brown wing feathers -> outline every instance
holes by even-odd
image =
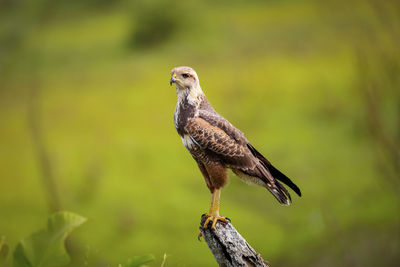
[[[251,165],[250,159],[251,154],[245,145],[239,143],[223,130],[218,127],[213,125],[201,118],[193,118],[188,121],[185,127],[185,129],[191,137],[204,151],[203,153],[207,153],[208,158],[209,157],[216,154],[215,159],[223,163],[228,167],[232,167],[234,166],[239,168]]]
[[[299,188],[287,177],[275,168],[252,146],[248,142],[244,135],[227,121],[221,117],[214,116],[206,118],[192,118],[186,124],[185,129],[194,141],[205,150],[209,153],[214,153],[218,155],[217,158],[229,168],[237,169],[250,176],[259,178],[266,184],[266,188],[273,194],[280,203],[289,205],[291,198],[289,193],[286,189],[278,180],[280,180],[291,188],[299,195],[301,195]]]

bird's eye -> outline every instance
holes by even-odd
[[[185,73],[181,75],[183,76],[182,77],[186,79],[187,78],[189,77],[189,74]]]

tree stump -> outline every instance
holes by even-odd
[[[202,227],[206,219],[204,214],[202,215],[200,225],[200,230],[203,237],[214,256],[219,266],[228,267],[268,267],[268,264],[246,241],[236,230],[230,222],[222,223],[224,222],[217,222],[215,229],[211,229],[211,222],[206,230]]]

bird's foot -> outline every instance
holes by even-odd
[[[206,214],[205,217],[207,218],[204,224],[203,223],[203,228],[206,229],[208,228],[208,225],[211,221],[212,223],[212,224],[211,228],[215,228],[217,221],[227,222],[229,219],[225,217],[219,216],[219,214]]]

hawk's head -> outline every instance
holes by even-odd
[[[199,82],[198,77],[196,73],[192,68],[184,66],[180,67],[177,67],[173,69],[172,68],[171,74],[170,85],[172,85],[172,83],[175,83],[177,89],[183,90],[188,89],[193,89],[198,87],[199,86]]]

